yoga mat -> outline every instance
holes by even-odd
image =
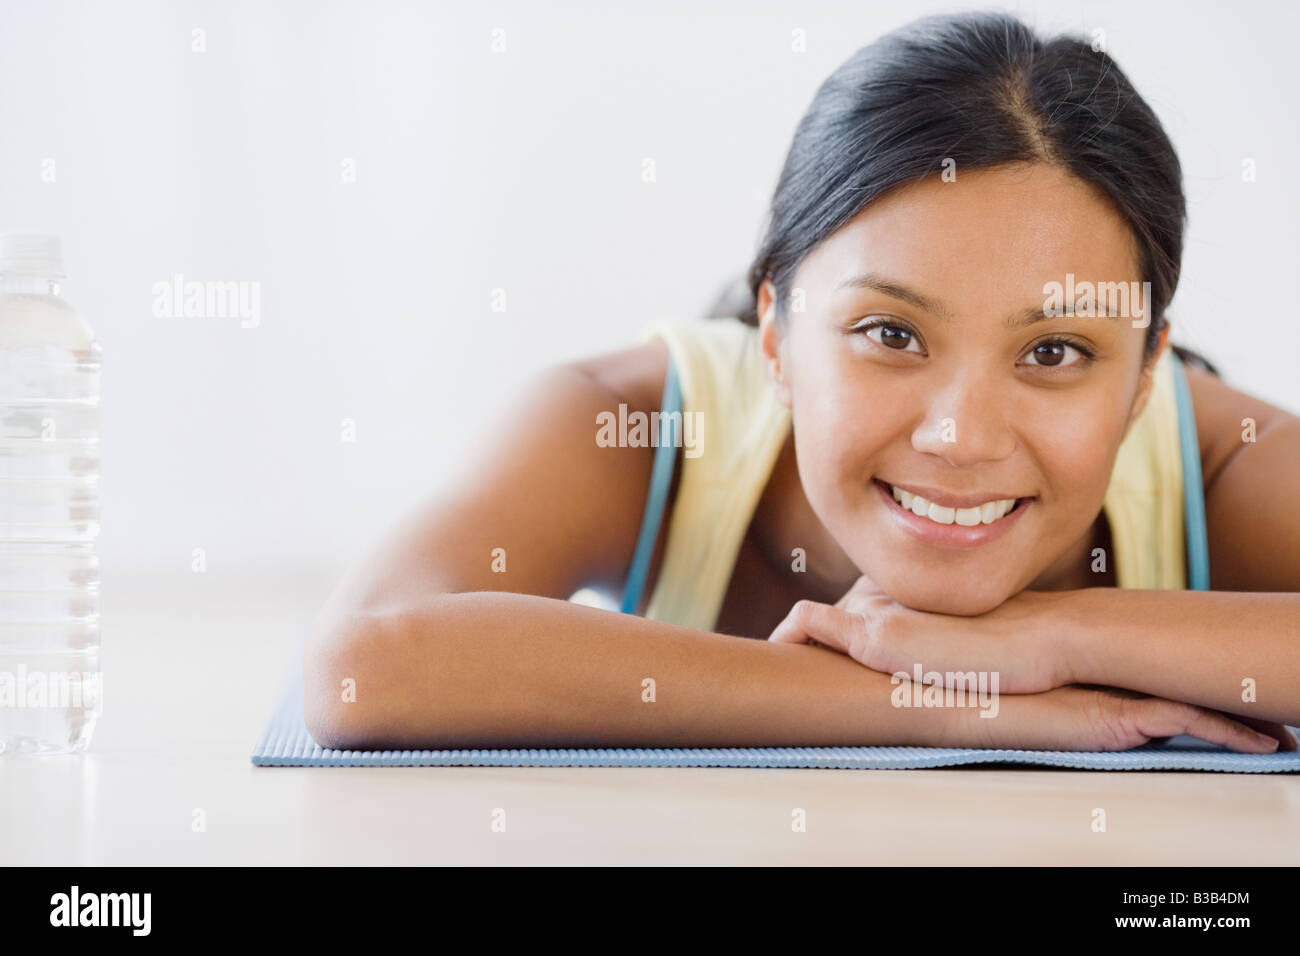
[[[298,672],[290,679],[251,757],[256,766],[502,766],[823,768],[828,769],[917,769],[983,764],[1006,763],[1095,770],[1186,770],[1250,773],[1300,773],[1300,751],[1262,755],[1240,754],[1186,735],[1123,752],[1085,752],[909,747],[670,748],[392,750],[386,751],[331,750],[319,747],[309,735],[302,718],[302,689]]]

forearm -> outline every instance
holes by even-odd
[[[1236,714],[1300,726],[1300,593],[1275,593],[1109,589],[1089,589],[1071,592],[1060,606],[1072,669],[1078,682],[1121,687]],[[1254,703],[1242,699],[1248,687],[1254,687]]]
[[[313,642],[304,661],[308,720],[336,746],[404,748],[576,747],[651,746],[939,745],[952,742],[949,728],[972,725],[969,716],[943,708],[893,707],[891,679],[841,654],[815,647],[779,644],[706,632],[547,598],[500,592],[446,594],[351,632],[346,640]],[[349,676],[355,681],[356,702],[338,702],[338,690]]]

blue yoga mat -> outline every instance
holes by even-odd
[[[464,766],[705,767],[864,769],[918,769],[978,764],[1007,763],[1094,770],[1185,770],[1253,773],[1300,773],[1300,751],[1262,755],[1240,754],[1186,735],[1123,752],[1082,752],[913,747],[674,748],[524,749],[485,749],[374,751],[335,750],[319,747],[309,734],[302,719],[302,688],[299,674],[293,675],[251,756],[257,766]]]

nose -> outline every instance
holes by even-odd
[[[912,444],[917,451],[938,456],[954,467],[968,467],[1010,457],[1016,446],[1016,436],[1010,424],[1014,397],[976,369],[967,369],[956,373],[929,393],[925,401],[925,414],[912,433]]]

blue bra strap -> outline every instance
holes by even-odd
[[[680,441],[682,396],[675,368],[670,355],[659,420],[658,441],[653,463],[651,482],[642,523],[620,609],[623,613],[636,614],[649,570],[649,565],[662,521]]]
[[[1208,546],[1199,445],[1193,405],[1183,363],[1172,349],[1170,355],[1174,367],[1175,391],[1177,401],[1179,437],[1182,462],[1188,590],[1210,590]]]

